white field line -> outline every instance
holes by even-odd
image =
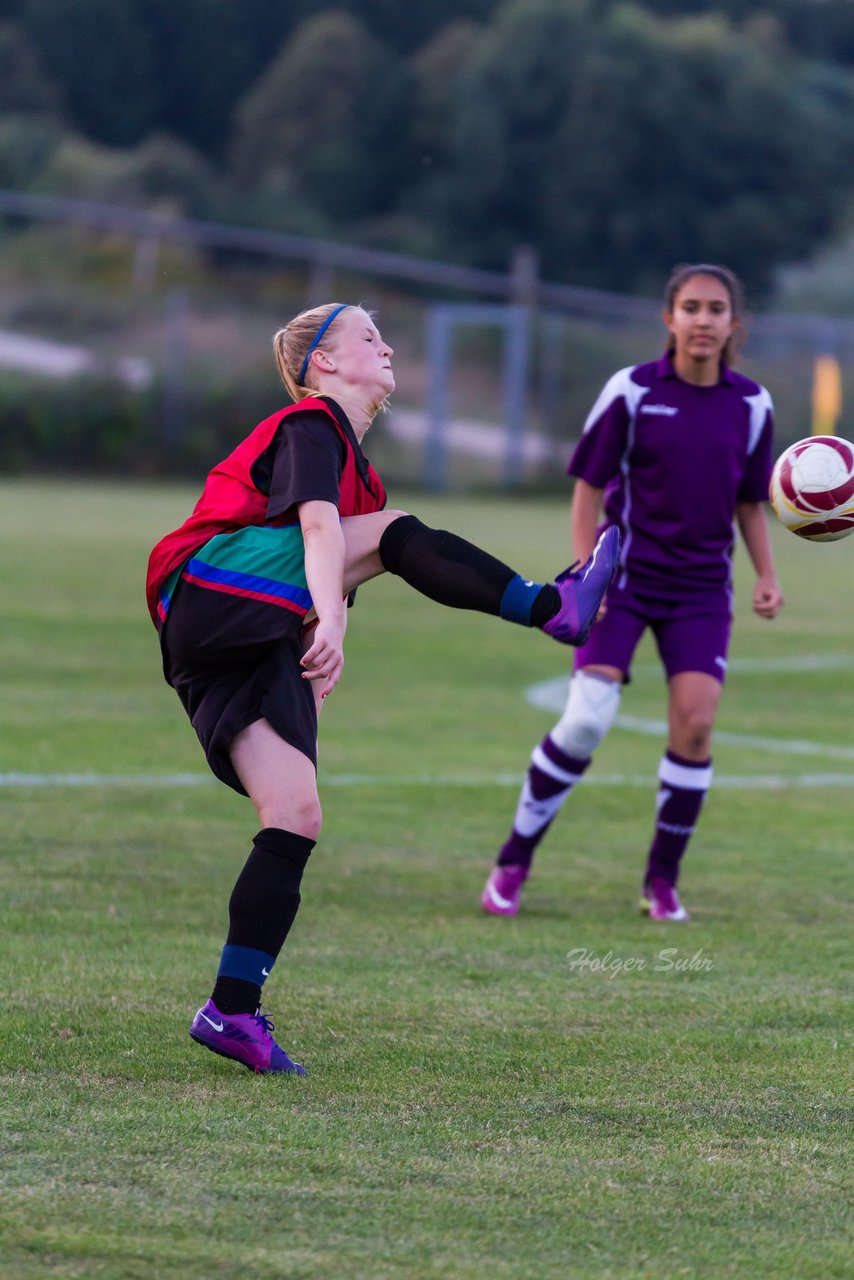
[[[0,772],[0,788],[115,788],[175,788],[213,785],[214,777],[208,773],[141,774],[47,773]],[[522,774],[464,775],[421,774],[405,775],[351,773],[326,775],[322,784],[332,787],[391,786],[462,788],[489,786],[520,787]],[[854,773],[826,772],[795,775],[715,775],[714,787],[742,790],[782,790],[788,788],[854,787]],[[854,760],[854,747],[827,745],[795,739],[788,740],[752,735],[716,732],[716,742],[788,755],[821,756],[840,761]],[[730,671],[807,671],[845,669],[854,667],[854,655],[814,655],[766,661],[746,659],[730,663]],[[558,713],[564,709],[569,677],[562,677],[529,687],[525,698],[532,706]],[[594,775],[585,778],[585,786],[650,787],[650,776],[629,774]],[[661,737],[667,730],[666,722],[619,714],[615,725],[627,730]],[[656,674],[659,668],[653,665],[636,668],[636,675]]]
[[[40,774],[11,772],[0,774],[0,788],[37,788],[107,789],[120,788],[163,789],[206,787],[212,786],[216,779],[208,773],[148,774],[117,775],[92,773],[80,774]],[[523,780],[523,774],[461,775],[425,774],[406,775],[380,774],[332,774],[322,778],[322,786],[350,788],[374,786],[448,788],[504,787],[518,789]],[[737,790],[773,790],[854,787],[854,773],[823,773],[792,775],[724,775],[715,773],[714,787]],[[655,782],[654,771],[647,774],[630,774],[590,775],[583,780],[585,788],[592,786],[649,788]]]

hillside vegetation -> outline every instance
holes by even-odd
[[[595,0],[425,0],[407,5],[353,0],[346,5],[310,0],[272,6],[265,0],[5,0],[0,10],[0,186],[155,207],[504,268],[514,244],[535,245],[546,278],[627,291],[657,291],[662,273],[677,259],[726,259],[758,294],[769,291],[776,266],[806,258],[844,226],[848,215],[854,141],[854,14],[847,0],[769,0],[759,8],[745,0],[653,0],[632,4]]]

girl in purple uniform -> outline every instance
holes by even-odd
[[[614,721],[636,647],[646,627],[652,630],[668,683],[668,741],[660,764],[656,822],[643,879],[642,910],[655,920],[682,921],[689,917],[675,892],[680,864],[712,779],[711,737],[725,674],[732,613],[732,555],[736,522],[757,575],[752,604],[759,617],[774,618],[784,603],[772,556],[764,508],[772,462],[773,409],[767,389],[734,371],[728,363],[740,328],[741,288],[734,274],[722,266],[703,264],[676,268],[666,287],[664,320],[670,339],[662,359],[622,370],[609,380],[592,409],[567,471],[575,480],[570,520],[574,553],[584,558],[594,543],[604,507],[604,527],[619,527],[622,537],[621,566],[588,641],[577,650],[567,703],[561,718],[534,751],[518,803],[513,827],[481,896],[483,908],[491,914],[516,915],[535,852],[560,807],[589,766],[594,751]]]
[[[211,997],[196,1013],[189,1034],[200,1044],[257,1072],[304,1074],[272,1037],[273,1024],[260,1013],[261,992],[296,918],[303,872],[322,827],[316,773],[317,710],[342,676],[348,594],[385,571],[397,575],[417,591],[450,607],[471,609],[541,630],[560,642],[579,645],[589,632],[618,564],[619,534],[614,528],[603,535],[584,568],[564,571],[553,584],[528,581],[483,550],[447,531],[431,529],[409,513],[386,509],[383,483],[362,453],[362,442],[376,412],[393,390],[392,350],[362,307],[331,304],[302,313],[275,336],[279,374],[295,403],[259,424],[209,475],[196,508],[180,528],[163,537],[150,555],[147,594],[152,619],[159,629],[166,678],[180,696],[216,777],[253,802],[261,826],[229,900],[228,931]]]

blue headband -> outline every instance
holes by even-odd
[[[317,347],[325,333],[335,318],[342,311],[351,304],[341,304],[332,311],[320,327],[311,344],[301,366],[298,378],[298,383],[302,386],[311,355]]]

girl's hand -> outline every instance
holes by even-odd
[[[311,643],[301,659],[304,679],[312,681],[323,680],[325,685],[321,693],[321,698],[326,698],[340,679],[344,663],[343,650],[343,642],[345,623],[337,620],[319,620],[310,639]]]
[[[773,575],[762,575],[757,579],[753,593],[753,607],[758,616],[770,619],[775,617],[784,604],[784,598],[779,583]]]

